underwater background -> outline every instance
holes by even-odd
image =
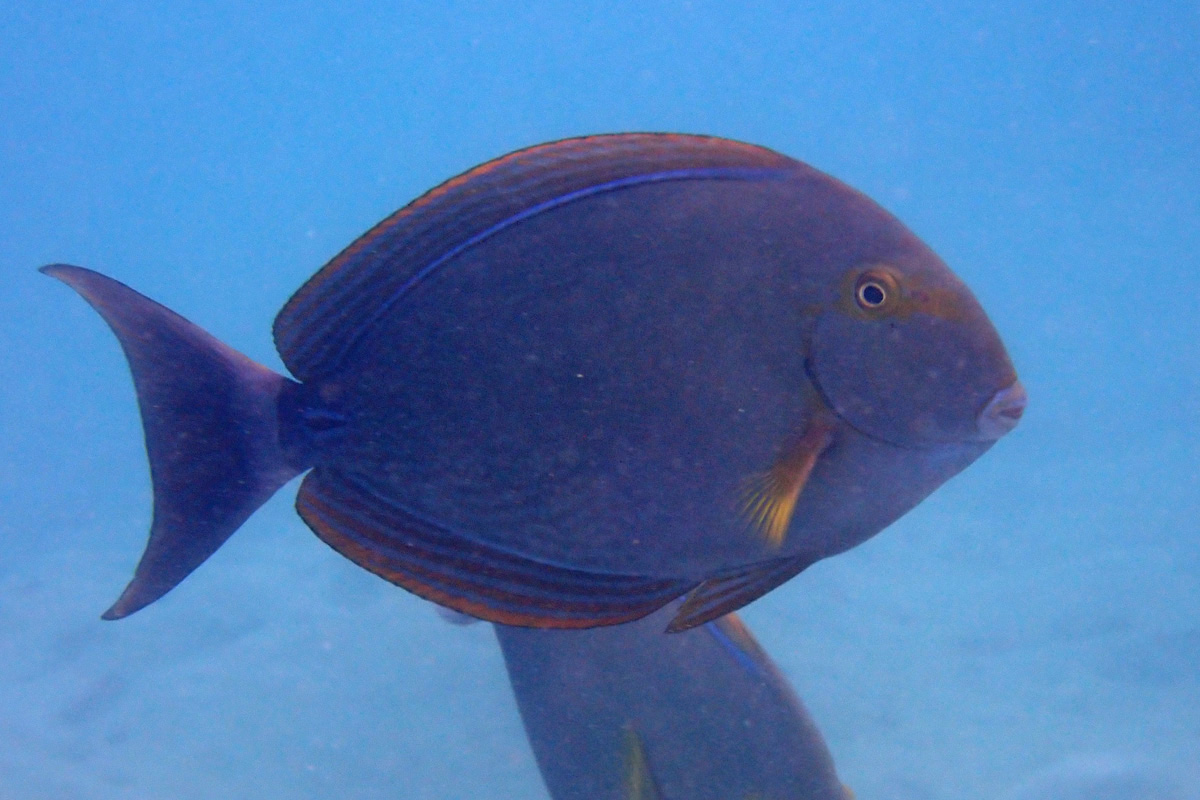
[[[58,260],[100,269],[174,309],[253,358],[278,369],[269,322],[293,290],[354,237],[429,187],[484,160],[536,142],[601,131],[664,130],[714,134],[766,145],[829,172],[874,197],[927,241],[974,290],[1004,338],[1031,399],[1020,428],[894,526],[858,549],[818,564],[742,613],[813,713],[858,800],[1200,798],[1200,6],[1188,3],[730,3],[694,2],[236,4],[232,3],[14,2],[0,7],[0,518],[0,800],[100,798],[545,798],[489,625],[449,626],[425,603],[336,556],[295,517],[286,487],[190,579],[152,608],[118,623],[98,620],[126,583],[146,540],[151,496],[133,390],[119,347],[95,312],[34,268]]]

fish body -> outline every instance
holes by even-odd
[[[672,627],[694,626],[740,607],[822,558],[844,551],[880,531],[983,452],[1019,418],[1025,398],[1002,343],[973,296],[930,249],[872,200],[806,165],[763,148],[708,137],[627,134],[568,140],[511,154],[450,180],[374,227],[304,285],[275,319],[275,343],[296,382],[250,364],[168,310],[93,272],[60,265],[45,269],[75,287],[105,315],[123,343],[138,385],[155,485],[156,518],[144,564],[109,616],[122,616],[158,598],[212,552],[283,480],[307,470],[296,508],[321,539],[356,563],[432,601],[496,623],[545,627],[590,627],[634,620],[691,591]],[[240,467],[217,469],[210,451],[239,453]],[[172,363],[209,364],[175,378]]]
[[[675,635],[662,632],[676,609],[669,607],[635,623],[581,631],[558,631],[496,626],[513,690],[543,778],[553,800],[748,800],[849,800],[852,796],[840,781],[827,745],[799,698],[741,621],[732,615]]]

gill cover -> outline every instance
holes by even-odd
[[[978,430],[977,417],[995,393],[1016,381],[1016,374],[996,331],[972,294],[931,251],[913,253],[895,263],[863,264],[843,274],[833,304],[818,317],[813,332],[810,367],[813,381],[834,413],[863,434],[903,447],[930,447],[942,443],[987,440]]]

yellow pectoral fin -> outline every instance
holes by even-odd
[[[625,770],[623,786],[625,797],[629,800],[662,800],[662,795],[652,773],[643,741],[631,723],[625,725],[623,741],[624,749],[624,766]]]
[[[797,500],[808,481],[820,455],[827,449],[832,440],[833,425],[823,420],[815,419],[809,425],[803,435],[788,447],[772,467],[764,473],[750,477],[746,482],[741,509],[752,526],[775,548],[781,546],[788,530]]]

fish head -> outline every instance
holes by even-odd
[[[814,323],[807,367],[810,379],[833,415],[863,435],[902,448],[930,449],[949,444],[974,443],[984,449],[1016,426],[1025,407],[1026,397],[1004,345],[975,296],[934,253],[910,235],[891,251],[850,265],[833,278],[829,299]]]

